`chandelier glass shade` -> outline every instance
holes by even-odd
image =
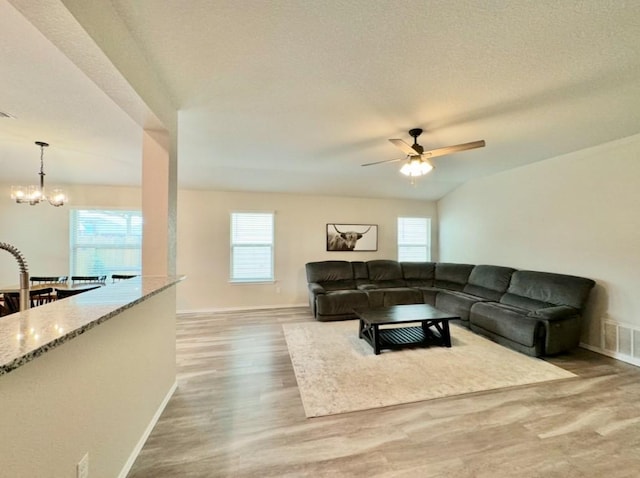
[[[408,162],[404,164],[400,170],[401,173],[407,176],[411,177],[415,177],[422,176],[427,174],[434,168],[432,164],[428,159],[424,159],[419,156],[412,156]]]
[[[39,185],[21,186],[11,186],[11,197],[17,203],[35,205],[45,201],[56,207],[64,205],[67,199],[64,193],[61,189],[52,189],[51,195],[47,195],[45,191],[44,180],[45,173],[43,164],[44,150],[50,144],[39,141],[34,143],[40,147],[40,170],[39,174],[40,178]]]

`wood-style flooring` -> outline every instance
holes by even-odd
[[[549,361],[577,374],[577,378],[340,415],[306,419],[281,327],[281,323],[313,321],[307,308],[283,309],[179,316],[177,322],[178,387],[129,474],[129,478],[196,477],[478,477],[545,477],[640,477],[640,368],[581,349]]]

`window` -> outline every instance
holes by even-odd
[[[274,280],[274,273],[273,269],[274,213],[231,213],[231,257],[230,280],[234,282],[261,282]]]
[[[413,262],[431,261],[430,244],[430,218],[406,217],[399,217],[397,226],[398,234],[397,240],[398,244],[398,261]]]
[[[108,275],[114,273],[131,273],[140,274],[142,267],[142,215],[140,211],[81,209],[71,209],[70,256],[71,263],[70,270],[72,275]]]

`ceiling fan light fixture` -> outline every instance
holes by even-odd
[[[411,177],[417,177],[425,175],[429,173],[434,168],[431,162],[427,159],[421,158],[416,156],[411,158],[408,162],[403,165],[400,171],[403,175]]]

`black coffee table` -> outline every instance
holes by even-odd
[[[438,345],[439,346],[451,347],[451,340],[449,326],[449,321],[461,317],[441,311],[428,304],[412,304],[370,309],[358,309],[354,310],[359,319],[359,337],[367,341],[373,348],[377,356],[384,349],[396,349],[410,347]],[[379,328],[385,325],[411,324],[420,322],[420,326],[413,326],[386,328]]]

